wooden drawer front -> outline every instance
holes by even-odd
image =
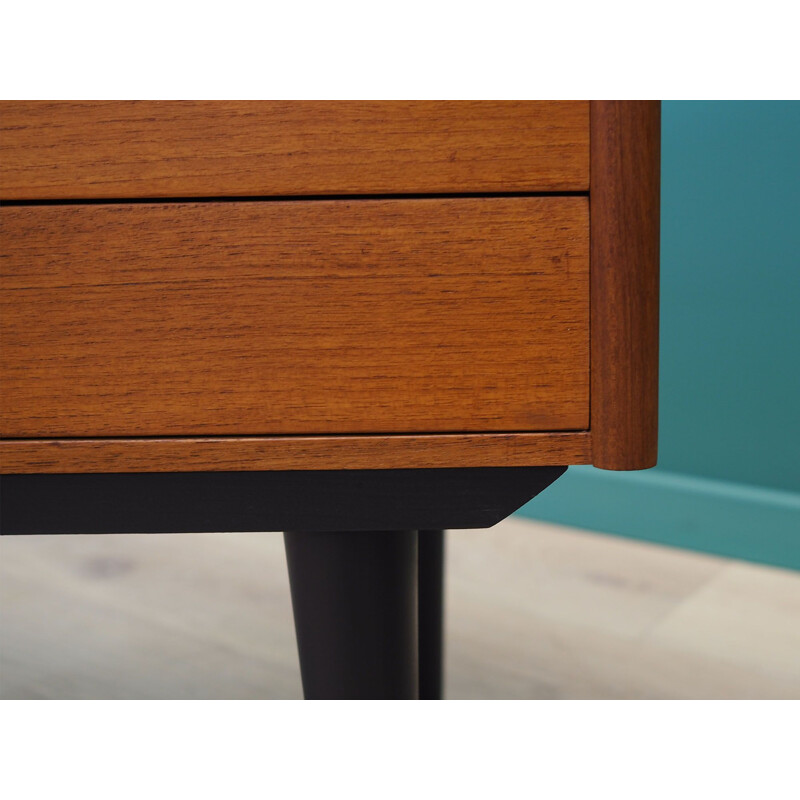
[[[0,199],[128,198],[496,192],[589,191],[589,103],[576,101],[348,102],[114,102],[5,102],[0,105]]]
[[[589,385],[588,200],[584,197],[551,197],[21,206],[0,208],[3,236],[0,372],[3,400],[0,436],[13,437],[212,435],[582,430],[588,427]]]

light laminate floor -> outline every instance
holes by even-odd
[[[513,518],[489,530],[448,533],[446,695],[451,698],[800,698],[800,574]],[[10,537],[0,538],[0,696],[4,698],[299,698],[300,687],[282,535],[268,534]]]

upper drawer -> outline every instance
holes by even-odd
[[[317,195],[589,191],[589,103],[581,101],[403,101],[293,102],[253,101],[41,102],[28,101],[0,103],[0,200]]]
[[[0,382],[3,396],[0,435],[11,437],[119,436],[585,430],[589,422],[589,308],[588,201],[587,197],[493,198],[55,205],[0,208],[5,253],[0,262]]]

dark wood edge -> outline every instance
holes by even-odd
[[[631,470],[654,467],[657,457],[660,168],[660,101],[592,101],[591,106],[591,168],[590,191],[591,238],[591,422],[593,465],[604,469]]]
[[[487,528],[504,519],[562,475],[566,466],[524,468],[207,472],[0,475],[0,534],[71,534],[219,532],[301,530],[305,531]]]

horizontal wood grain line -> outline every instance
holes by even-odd
[[[590,433],[583,431],[568,433],[461,434],[357,436],[142,439],[0,440],[0,474],[44,473],[171,472],[275,470],[374,469],[553,466],[591,463]]]
[[[0,301],[0,435],[7,437],[179,436],[584,430],[589,428],[589,316],[588,199],[583,197],[339,201],[13,207],[0,207],[4,241]]]
[[[498,432],[450,431],[445,434],[438,434],[425,431],[410,431],[399,434],[386,431],[374,431],[369,433],[355,433],[345,432],[334,435],[338,437],[359,438],[409,436],[413,437],[437,435],[460,436],[491,435]],[[197,437],[183,435],[143,436],[127,435],[123,437],[115,436],[92,436],[90,441],[97,442],[109,440],[116,441],[123,439],[127,441],[151,441],[155,438],[161,441],[193,439]],[[212,437],[198,437],[205,440],[210,439],[221,442],[227,440],[241,441],[250,439],[257,440],[275,437],[265,437],[261,435],[233,435],[216,435]],[[0,442],[35,442],[46,441],[41,437],[5,437],[0,437]],[[51,441],[66,442],[76,440],[85,441],[87,437],[79,436],[69,436],[63,435]],[[553,430],[546,433],[561,434],[586,433],[586,430]],[[532,431],[523,431],[509,430],[502,431],[503,435],[529,435]],[[308,438],[309,434],[281,434],[280,438],[284,439],[299,438]]]
[[[4,200],[3,205],[7,207],[51,206],[137,204],[204,203],[208,202],[223,203],[316,202],[334,200],[352,202],[364,200],[463,199],[497,198],[501,199],[556,197],[588,197],[589,193],[585,191],[533,192],[516,191],[499,192],[415,193],[359,194],[345,195],[281,195],[253,196],[164,197],[110,198],[68,198],[62,199]]]
[[[106,101],[75,102],[7,101],[0,104],[0,197],[4,199],[48,199],[78,197],[169,197],[239,195],[295,195],[511,191],[589,191],[589,104],[583,101]]]

